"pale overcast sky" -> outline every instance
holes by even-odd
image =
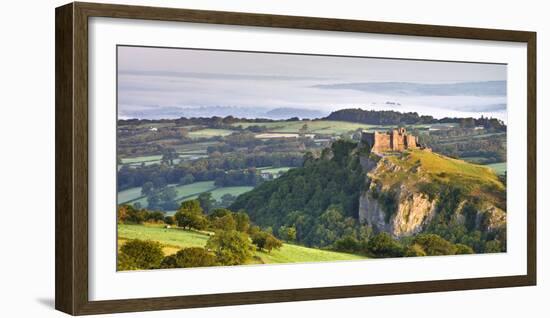
[[[412,111],[437,117],[454,116],[491,116],[506,120],[506,66],[493,64],[420,61],[385,59],[217,51],[131,47],[118,47],[119,113],[120,118],[134,117],[153,118],[186,116],[187,108],[220,106],[237,108],[249,110],[251,116],[265,110],[284,107],[318,110],[324,113],[343,108],[388,109],[399,111]]]

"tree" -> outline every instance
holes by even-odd
[[[212,193],[210,192],[203,192],[198,196],[198,200],[202,208],[206,213],[210,212],[210,211],[216,202],[212,197]]]
[[[142,186],[141,190],[141,194],[144,196],[148,196],[152,194],[154,190],[154,186],[152,182],[150,181],[146,181]]]
[[[278,249],[282,246],[282,242],[276,238],[270,233],[263,231],[261,231],[257,233],[252,237],[252,243],[257,246],[258,251],[259,250],[264,250],[264,249],[270,253],[273,248]]]
[[[175,254],[168,256],[164,258],[161,264],[161,268],[179,268],[202,267],[213,266],[218,265],[216,257],[213,253],[209,252],[204,248],[200,247],[188,247],[180,250]]]
[[[193,183],[195,180],[194,176],[191,174],[186,174],[185,176],[180,179],[179,184],[181,185],[185,185]]]
[[[293,226],[281,226],[277,232],[278,232],[278,236],[282,239],[286,241],[292,241],[296,240],[296,228]]]
[[[376,257],[382,258],[389,257],[400,257],[404,256],[404,250],[402,245],[396,240],[392,238],[389,234],[385,232],[381,232],[370,239],[367,245],[367,249]]]
[[[456,253],[456,249],[455,245],[447,241],[438,235],[434,234],[419,234],[413,241],[413,243],[418,245],[424,250],[426,254],[430,256],[441,255],[453,255]]]
[[[165,216],[164,219],[164,223],[168,225],[172,225],[175,224],[175,221],[173,216]]]
[[[138,269],[152,269],[159,268],[164,255],[160,243],[154,241],[134,239],[127,242],[120,248],[120,254],[125,265],[126,266],[130,265]]]
[[[143,209],[138,210],[133,207],[129,205],[120,205],[118,208],[118,222],[123,223],[136,224],[140,224],[146,221],[151,217],[148,211]]]
[[[164,148],[162,152],[162,162],[168,163],[169,165],[173,165],[173,160],[178,158],[179,156],[179,154],[172,148]]]
[[[227,231],[232,230],[236,230],[236,222],[232,214],[228,214],[221,217],[217,217],[213,219],[210,223],[211,227],[214,229]]]
[[[233,214],[233,218],[235,219],[236,226],[236,230],[242,232],[248,232],[248,230],[250,226],[250,220],[248,214],[242,211]]]
[[[223,207],[227,207],[229,206],[235,201],[236,197],[228,193],[226,193],[219,199],[221,200],[219,204],[219,206]]]
[[[160,211],[153,211],[155,212],[150,212],[148,218],[149,221],[156,221],[154,222],[164,221],[165,213]]]
[[[203,214],[203,211],[200,205],[198,200],[191,200],[187,201],[184,201],[174,216],[178,226],[185,228],[193,228],[199,230],[204,229],[207,225],[207,220]]]
[[[231,231],[218,231],[215,235],[211,236],[206,245],[206,248],[213,251],[216,256],[218,262],[224,265],[236,265],[243,264],[251,258],[253,249],[252,245],[250,243],[248,235],[245,233],[233,230]]]

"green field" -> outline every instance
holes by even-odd
[[[152,155],[150,156],[144,156],[128,158],[121,158],[122,164],[133,164],[145,162],[160,162],[161,158],[162,160],[162,155]]]
[[[294,167],[276,167],[278,168],[270,167],[264,167],[260,168],[257,169],[262,172],[274,174],[277,174],[281,172],[285,172],[293,168]]]
[[[251,126],[261,126],[267,128],[268,132],[277,133],[299,133],[305,123],[308,129],[306,133],[334,135],[338,135],[359,129],[370,130],[385,130],[396,127],[395,125],[389,126],[373,125],[340,121],[320,120],[307,120],[305,121],[280,121],[276,122],[254,123],[240,122],[231,124],[236,127],[241,126],[244,128]],[[417,128],[429,128],[429,125],[412,125]]]
[[[137,199],[141,197],[142,196],[141,191],[141,187],[135,187],[128,189],[124,190],[117,193],[117,203],[120,204],[132,201]]]
[[[220,200],[222,196],[226,194],[230,194],[234,196],[238,196],[243,193],[247,192],[253,189],[255,187],[249,186],[234,186],[230,187],[223,187],[217,188],[214,190],[209,192],[213,193],[212,194],[212,197],[216,200]]]
[[[208,129],[203,129],[189,132],[188,135],[191,138],[210,138],[218,136],[226,136],[231,134],[235,131],[223,129],[214,129],[206,128]]]
[[[135,239],[150,240],[158,241],[165,246],[164,253],[175,253],[179,248],[192,247],[204,247],[209,237],[207,233],[203,233],[172,228],[167,230],[160,225],[134,225],[120,224],[118,227],[118,236],[119,240]],[[366,257],[358,255],[323,250],[311,248],[285,243],[280,250],[273,250],[271,253],[255,251],[256,258],[255,263],[287,263],[310,262],[332,261],[353,260],[365,259]]]
[[[499,162],[501,163],[496,163],[485,165],[488,167],[492,169],[499,175],[503,175],[505,174],[507,169],[507,165],[506,162]]]
[[[214,183],[214,181],[203,181],[185,185],[169,185],[169,187],[173,187],[176,191],[177,195],[176,201],[179,203],[186,200],[196,199],[200,193],[211,192],[212,196],[215,200],[220,200],[224,194],[229,194],[236,196],[249,191],[254,187],[247,186],[217,187]],[[129,204],[140,203],[141,207],[146,208],[148,203],[146,198],[141,195],[141,187],[135,187],[118,192],[117,199],[118,204],[128,203]]]
[[[177,193],[177,200],[181,200],[204,192],[210,191],[216,188],[213,181],[203,181],[201,182],[197,182],[186,185],[174,186]]]

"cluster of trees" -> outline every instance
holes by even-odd
[[[166,216],[161,212],[150,212],[144,209],[138,210],[130,206],[124,205],[118,207],[118,221],[124,223],[163,222],[168,225],[175,225],[183,229],[201,231],[205,230],[212,233],[205,247],[199,247],[185,248],[172,255],[165,256],[159,243],[154,241],[132,240],[125,243],[120,249],[118,261],[118,270],[125,270],[163,268],[173,268],[244,264],[250,261],[255,250],[270,252],[274,249],[281,249],[282,241],[278,239],[269,231],[261,230],[258,226],[251,224],[248,215],[243,211],[235,212],[222,208],[213,208],[204,197],[200,199],[183,202],[174,216]],[[203,205],[209,209],[209,214],[203,209]]]
[[[326,117],[325,120],[330,120],[354,122],[376,125],[401,125],[424,124],[437,123],[437,119],[425,115],[421,116],[414,112],[403,113],[395,111],[387,111],[365,110],[357,108],[358,109],[344,109],[333,112]]]
[[[376,125],[404,125],[425,124],[448,123],[457,123],[464,128],[473,128],[477,126],[482,126],[487,129],[502,131],[506,131],[506,125],[499,119],[482,117],[478,118],[472,118],[446,117],[441,119],[437,119],[432,116],[424,115],[420,115],[415,112],[380,111],[374,110],[365,110],[357,108],[358,109],[344,109],[332,112],[325,120],[335,120],[353,122]]]
[[[118,223],[135,224],[141,224],[145,222],[165,222],[165,213],[160,211],[150,211],[146,209],[138,209],[132,206],[128,205],[121,205],[118,207],[117,220]]]
[[[255,223],[265,227],[271,226],[277,234],[280,227],[292,227],[296,229],[296,241],[307,246],[326,247],[333,243],[340,234],[346,232],[342,228],[349,227],[351,232],[358,231],[357,216],[359,197],[364,185],[365,178],[358,156],[352,155],[356,147],[356,142],[340,140],[333,143],[330,149],[324,152],[321,157],[316,158],[310,153],[305,154],[303,168],[291,170],[274,181],[263,183],[251,191],[241,195],[230,207],[233,210],[246,210]],[[342,225],[335,229],[331,229],[339,222],[323,222],[326,217],[341,220]],[[324,213],[325,218],[321,217]]]

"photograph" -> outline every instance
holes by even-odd
[[[117,206],[110,212],[117,223],[117,271],[178,269],[219,266],[355,261],[389,258],[445,256],[450,257],[474,257],[465,254],[507,253],[507,63],[398,59],[381,56],[349,56],[278,52],[216,50],[212,49],[116,45],[116,170]]]

